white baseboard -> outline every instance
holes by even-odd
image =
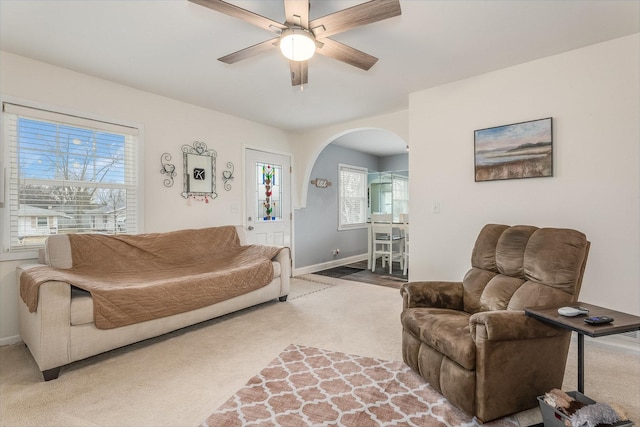
[[[345,265],[357,262],[366,260],[368,256],[365,252],[365,254],[357,255],[345,258],[341,258],[330,261],[324,263],[298,268],[294,269],[293,276],[297,276],[314,273],[320,271]]]
[[[629,337],[619,334],[617,335],[612,335],[595,338],[585,336],[585,345],[590,345],[614,348],[620,350],[626,350],[640,353],[640,338],[636,337]],[[572,333],[572,340],[577,342],[577,333]]]
[[[2,346],[14,344],[22,341],[20,335],[15,335],[17,336],[12,336],[8,337],[0,338],[0,346]]]

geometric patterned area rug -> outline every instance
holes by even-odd
[[[403,362],[393,362],[291,344],[274,360],[209,417],[200,427],[237,426],[285,426],[289,427],[326,426],[370,427],[379,426],[462,426],[519,427],[515,417],[506,417],[489,423],[481,424],[452,405]]]

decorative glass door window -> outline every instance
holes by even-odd
[[[256,188],[257,212],[262,213],[255,219],[260,222],[273,221],[282,221],[282,211],[280,203],[282,199],[282,187],[281,183],[282,171],[282,166],[279,165],[256,162],[256,173],[257,183]]]

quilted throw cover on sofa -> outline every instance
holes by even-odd
[[[31,269],[21,275],[20,286],[21,297],[33,313],[37,308],[39,286],[44,282],[53,280],[66,282],[90,292],[93,299],[96,328],[109,329],[180,313],[204,307],[246,293],[264,286],[271,282],[274,274],[271,260],[282,248],[258,245],[241,246],[234,226],[159,233],[111,236],[92,234],[69,234],[73,264],[71,269],[55,269],[44,266]]]

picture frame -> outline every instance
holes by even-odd
[[[216,160],[217,154],[215,150],[209,149],[204,142],[196,141],[191,145],[182,145],[184,176],[183,191],[181,195],[185,198],[194,197],[204,197],[205,200],[217,198],[216,187]]]
[[[553,177],[553,122],[552,117],[487,128],[474,131],[474,154],[475,182],[543,177]]]

